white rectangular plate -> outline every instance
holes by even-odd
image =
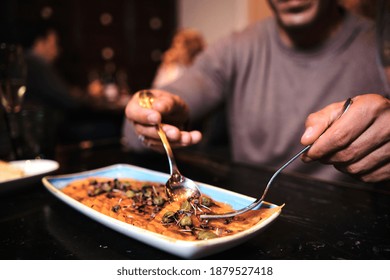
[[[3,181],[0,182],[0,193],[14,190],[19,189],[27,185],[40,181],[42,177],[52,172],[53,172],[59,168],[59,163],[55,161],[51,160],[41,159],[30,159],[26,160],[21,160],[8,162],[12,165],[24,171],[25,176],[15,179]]]
[[[48,190],[58,198],[70,206],[76,209],[82,213],[116,231],[142,242],[183,258],[192,259],[198,258],[213,254],[230,248],[244,242],[262,230],[280,215],[281,210],[277,211],[268,218],[260,221],[252,227],[242,232],[229,236],[207,240],[195,241],[189,241],[179,240],[146,230],[123,222],[103,214],[86,206],[63,193],[61,189],[73,181],[90,177],[125,178],[132,178],[138,180],[165,183],[170,175],[131,165],[123,164],[114,165],[94,170],[71,174],[55,176],[47,176],[42,179],[43,183]],[[198,183],[202,193],[209,196],[218,201],[228,203],[235,209],[239,209],[245,207],[255,200],[254,198],[202,183]],[[276,208],[278,206],[265,202],[262,207]]]

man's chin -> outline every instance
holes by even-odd
[[[313,7],[312,8],[294,12],[288,11],[290,12],[282,12],[278,15],[280,23],[286,28],[291,28],[295,29],[296,28],[300,29],[302,28],[306,28],[314,23],[318,18],[318,13],[317,15],[318,10]]]

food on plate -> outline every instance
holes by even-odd
[[[3,161],[0,160],[0,182],[16,179],[23,177],[25,174],[23,170],[19,168],[14,166],[11,164],[7,162]]]
[[[232,235],[245,230],[249,228],[278,211],[280,207],[270,208],[262,208],[258,210],[252,210],[236,217],[225,219],[212,219],[208,220],[200,219],[200,214],[211,213],[225,213],[233,210],[230,205],[215,200],[204,195],[199,198],[191,198],[170,202],[165,192],[165,186],[159,183],[135,180],[130,178],[122,179],[96,178],[88,178],[72,182],[62,189],[64,193],[87,206],[106,215],[132,225],[152,231],[160,234],[178,239],[190,241],[203,240]]]

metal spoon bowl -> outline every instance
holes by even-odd
[[[305,147],[288,161],[274,173],[267,184],[265,189],[261,197],[256,200],[248,206],[243,208],[242,209],[230,212],[221,214],[210,214],[200,215],[201,220],[202,219],[206,219],[227,218],[234,217],[234,216],[242,214],[262,204],[269,189],[271,185],[274,180],[282,170],[286,168],[289,164],[296,160],[299,156],[308,150],[314,144],[312,144]],[[349,108],[352,103],[352,99],[348,98],[345,103],[344,103],[342,112],[336,120],[340,118]],[[322,135],[326,130],[321,134]]]
[[[168,196],[171,200],[179,200],[185,198],[199,198],[201,195],[198,185],[193,181],[183,176],[179,171],[177,167],[175,159],[170,145],[166,135],[162,128],[161,124],[156,125],[158,135],[162,142],[164,148],[166,152],[170,167],[170,172],[171,176],[166,183],[166,192]],[[155,97],[153,95],[150,91],[146,90],[142,90],[138,92],[139,104],[142,107],[151,109]]]

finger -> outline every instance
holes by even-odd
[[[141,107],[138,103],[138,99],[135,95],[129,102],[125,110],[126,117],[130,120],[139,123],[148,124],[152,125],[153,124],[157,124],[161,122],[161,117],[160,113],[152,109],[145,108]]]
[[[162,128],[166,135],[169,141],[172,143],[180,142],[181,135],[181,131],[175,126],[170,125],[166,124],[164,124],[163,123]]]
[[[187,132],[183,131],[185,132],[181,132],[181,146],[188,146],[192,145],[197,144],[201,141],[202,137],[202,135],[199,131],[195,131]]]
[[[335,167],[342,172],[350,174],[356,176],[361,176],[365,174],[372,174],[375,170],[379,169],[384,165],[390,162],[390,142],[388,142],[371,152],[366,155],[366,156],[355,162],[349,163],[335,163]]]
[[[156,127],[155,125],[149,126],[151,125],[145,125],[137,123],[134,123],[134,129],[136,134],[144,136],[146,138],[155,139],[159,139],[159,138]]]
[[[368,183],[372,183],[384,181],[390,179],[390,163],[384,163],[384,164],[369,172],[354,175],[349,173],[348,174],[357,179],[364,182]],[[339,171],[343,172],[342,170]]]
[[[325,157],[328,157],[349,146],[372,124],[373,118],[367,116],[367,112],[358,104],[353,104],[346,113],[341,116],[340,118],[335,120],[330,126],[314,143],[307,153],[301,158],[307,162],[314,160],[318,160]],[[332,114],[332,112],[328,112],[328,114]],[[339,115],[340,113],[340,107],[339,109]]]
[[[179,147],[192,145],[196,144],[200,142],[202,138],[202,134],[198,131],[180,131],[177,127],[165,124],[163,123],[162,128],[166,135],[168,140],[172,147]],[[156,146],[157,144],[161,144],[161,141],[157,131],[157,126],[147,126],[135,123],[134,124],[135,130],[137,134],[143,137],[144,142],[148,144],[148,146]]]
[[[314,143],[320,136],[338,117],[342,108],[343,104],[342,102],[336,103],[329,105],[323,109],[317,112],[310,114],[306,120],[305,124],[306,128],[304,133],[301,138],[301,143],[306,146]]]
[[[201,138],[201,133],[198,131],[193,131],[189,132],[183,132],[181,133],[181,137],[179,141],[173,142],[169,141],[171,147],[174,148],[178,148],[187,146],[199,143],[202,137]],[[164,151],[163,145],[160,139],[150,138],[140,135],[139,138],[143,145],[158,151]]]
[[[198,131],[182,131],[177,128],[177,127],[164,124],[162,127],[167,136],[168,139],[173,147],[179,147],[192,145],[196,144],[200,142],[202,138],[202,134]]]
[[[167,92],[159,90],[151,90],[155,97],[152,106],[153,109],[161,113],[162,118],[162,122],[165,122],[173,124],[177,126],[180,126],[187,121],[188,117],[188,112],[189,110],[187,104],[179,96],[167,93]]]
[[[153,109],[157,110],[163,114],[166,114],[172,112],[174,109],[175,111],[175,102],[176,100],[174,95],[172,95],[160,94],[155,97],[152,106]]]
[[[370,123],[369,127],[357,138],[348,146],[341,150],[335,153],[327,159],[327,163],[333,164],[342,163],[354,163],[368,156],[374,156],[377,150],[383,150],[382,146],[387,147],[386,143],[389,141],[390,129],[388,123],[388,118],[379,118],[374,122]],[[384,154],[381,156],[385,156],[388,154]]]
[[[176,95],[160,90],[151,90],[151,91],[155,97],[153,104],[153,108],[157,109],[161,112],[164,113],[169,112],[180,109],[179,107],[187,107],[187,106],[183,99]]]
[[[390,163],[386,163],[388,164],[385,164],[379,168],[371,172],[358,176],[358,179],[364,182],[371,183],[379,182],[382,181],[389,180],[390,176]]]

